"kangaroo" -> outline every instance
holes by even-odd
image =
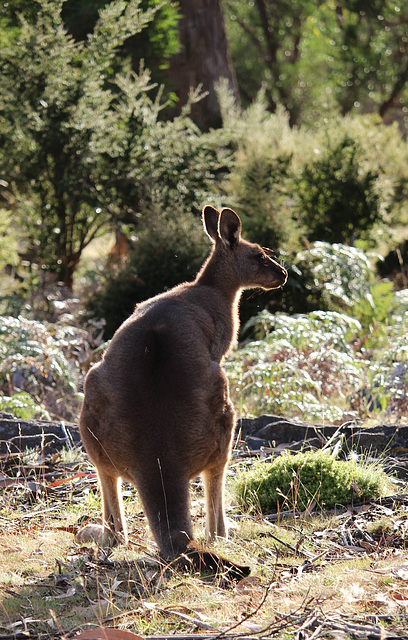
[[[77,535],[80,540],[95,540],[108,546],[119,539],[128,540],[121,493],[121,480],[133,483],[137,489],[152,532],[163,558],[169,561],[189,552],[194,565],[202,567],[218,557],[213,554],[200,555],[194,542],[189,503],[189,482],[199,475],[203,478],[206,503],[206,540],[227,536],[224,502],[224,487],[226,470],[230,457],[235,424],[235,414],[222,364],[236,338],[239,326],[238,306],[242,290],[250,288],[274,289],[284,286],[288,273],[259,246],[242,239],[240,218],[228,207],[219,212],[209,205],[203,208],[203,226],[213,244],[212,251],[193,282],[181,284],[136,306],[134,313],[117,330],[101,362],[91,368],[85,379],[85,395],[79,423],[80,434],[88,455],[97,468],[102,496],[103,525],[86,525]],[[241,577],[250,571],[243,568]]]

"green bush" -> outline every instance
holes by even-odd
[[[297,133],[290,128],[287,115],[282,109],[273,114],[268,112],[266,102],[262,91],[252,105],[242,112],[237,110],[231,102],[225,88],[220,86],[219,95],[222,110],[224,130],[234,152],[232,166],[222,185],[226,198],[226,203],[238,212],[242,220],[244,232],[248,239],[275,250],[290,246],[292,252],[297,249],[299,232],[296,222],[292,220],[290,203],[291,197],[289,180]]]
[[[287,115],[280,108],[273,115],[267,111],[266,103],[263,92],[243,113],[235,108],[225,87],[220,87],[219,94],[223,116],[223,127],[234,153],[232,167],[223,184],[228,203],[239,210],[249,238],[294,255],[303,236],[309,241],[351,244],[356,242],[375,243],[382,235],[389,234],[389,222],[400,220],[408,199],[407,183],[408,148],[396,126],[385,126],[373,116],[352,116],[321,120],[299,129],[289,127]]]
[[[366,254],[359,249],[341,244],[331,244],[327,242],[315,242],[308,249],[297,254],[295,264],[302,272],[306,268],[310,270],[313,281],[309,288],[314,290],[314,296],[317,292],[321,294],[319,298],[322,309],[340,310],[350,308],[368,292],[370,285],[374,280],[374,270]]]
[[[405,239],[401,242],[395,243],[390,251],[383,257],[378,260],[376,266],[378,273],[382,278],[386,277],[391,279],[395,282],[396,288],[401,289],[405,287],[408,281],[408,240]]]
[[[364,378],[362,371],[363,362],[357,359],[351,342],[351,337],[361,330],[361,324],[349,316],[335,312],[318,311],[292,316],[273,314],[264,311],[251,321],[257,340],[253,340],[231,354],[225,365],[234,395],[234,401],[241,414],[250,415],[269,413],[332,423],[341,420],[348,409],[347,398],[355,389],[361,387]]]
[[[384,411],[384,415],[378,418],[388,422],[397,421],[406,415],[408,407],[408,330],[408,290],[394,291],[390,281],[376,281],[369,259],[360,249],[339,245],[317,242],[308,250],[298,254],[296,262],[302,271],[304,264],[310,275],[303,299],[320,303],[322,310],[299,314],[273,314],[265,310],[246,323],[243,334],[252,338],[232,353],[225,364],[230,381],[235,403],[242,415],[258,415],[262,413],[273,413],[299,419],[340,423],[353,417],[366,418],[368,413]]]
[[[312,127],[303,127],[299,130],[293,162],[293,183],[294,215],[303,225],[307,238],[312,241],[341,242],[345,244],[376,244],[384,238],[388,243],[390,236],[390,223],[404,222],[404,212],[407,202],[408,148],[396,124],[392,126],[386,126],[375,116],[367,115],[328,119],[318,122]]]
[[[87,331],[69,326],[49,325],[26,319],[0,316],[0,409],[12,411],[21,418],[53,415],[75,421],[82,397],[78,390],[80,378],[91,354],[90,337]]]
[[[271,463],[255,463],[251,468],[240,473],[235,482],[234,491],[241,508],[268,514],[281,508],[299,511],[304,511],[314,502],[319,509],[330,509],[351,504],[353,501],[359,503],[377,498],[385,494],[390,483],[386,475],[378,465],[366,464],[361,465],[352,460],[344,461],[337,459],[327,452],[319,451],[293,455],[288,453],[278,457]]]
[[[0,396],[0,411],[11,413],[14,416],[25,420],[34,419],[40,419],[51,420],[50,414],[45,408],[44,406],[36,402],[28,393],[19,392],[11,396]]]
[[[123,321],[132,313],[136,304],[183,282],[194,279],[210,249],[210,244],[203,230],[200,219],[188,214],[182,214],[172,217],[151,211],[141,232],[134,240],[128,265],[123,269],[111,271],[107,270],[98,290],[87,300],[88,311],[93,318],[104,318],[106,323],[104,333],[105,340],[110,338]]]
[[[368,163],[368,158],[359,142],[347,130],[338,132],[332,123],[325,140],[318,143],[315,158],[305,163],[299,173],[294,175],[294,195],[299,213],[306,229],[307,236],[310,241],[323,240],[331,243],[336,242],[353,245],[356,239],[368,239],[375,222],[383,221],[390,204],[388,190],[381,182],[381,169]]]

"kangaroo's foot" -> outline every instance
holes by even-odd
[[[121,534],[99,524],[88,524],[78,530],[75,536],[75,541],[80,544],[90,542],[94,542],[101,546],[109,548],[126,541]]]
[[[225,587],[246,577],[250,574],[250,567],[239,565],[205,548],[200,547],[195,541],[191,541],[188,545],[186,552],[176,559],[176,565],[183,568],[198,571],[203,574],[216,575],[222,579],[222,583]]]

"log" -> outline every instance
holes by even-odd
[[[55,453],[60,450],[65,446],[72,448],[82,446],[77,425],[60,421],[53,422],[42,420],[25,420],[0,412],[0,454],[6,455],[10,453],[16,453],[24,450],[33,448],[42,450],[46,453]]]

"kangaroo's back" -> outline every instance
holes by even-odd
[[[90,370],[85,381],[85,397],[80,419],[81,436],[89,455],[97,467],[102,490],[104,523],[101,529],[93,528],[87,532],[108,542],[122,531],[126,532],[119,488],[120,478],[134,483],[138,489],[152,530],[163,556],[172,557],[185,552],[193,537],[189,512],[188,481],[201,473],[204,479],[207,505],[206,537],[226,536],[223,496],[225,473],[230,454],[235,421],[234,409],[229,397],[228,383],[221,365],[233,342],[238,328],[238,306],[241,290],[252,287],[273,288],[283,285],[287,272],[259,247],[242,239],[239,217],[227,208],[220,213],[208,206],[204,210],[204,227],[213,243],[213,249],[194,282],[184,284],[139,305],[114,336],[102,362]]]

